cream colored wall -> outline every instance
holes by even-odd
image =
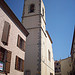
[[[54,75],[54,64],[53,53],[52,48],[52,44],[47,34],[46,33],[46,38],[45,36],[42,31],[42,38],[41,36],[42,40],[42,44],[41,49],[42,47],[41,52],[41,75],[50,75],[50,73],[53,73],[53,75]],[[51,61],[49,61],[48,56],[48,49],[50,52],[50,54],[51,56],[50,55]]]
[[[52,45],[50,40],[46,32],[46,25],[45,24],[46,21],[45,21],[45,12],[44,12],[44,16],[43,17],[41,17],[41,27],[42,27],[43,31],[41,30],[41,75],[50,75],[50,73],[53,73],[53,75],[54,75],[54,59],[53,59],[53,51],[52,51]],[[44,11],[45,11],[45,7],[42,0],[41,0],[41,14],[42,14],[42,8],[44,8]],[[51,61],[48,60],[48,49],[50,52],[51,53]],[[45,21],[45,22],[44,21]],[[44,31],[44,32],[43,32]]]
[[[44,9],[44,21],[46,21],[45,16],[45,7],[43,1],[44,0],[41,0],[41,14],[43,14],[42,9],[43,7]]]
[[[12,20],[13,19],[10,19],[4,11],[0,8],[0,46],[1,46],[6,49],[12,52],[11,60],[10,73],[7,75],[22,75],[25,73],[23,72],[22,72],[15,70],[15,63],[16,55],[23,59],[24,61],[25,56],[25,52],[24,52],[19,48],[17,46],[18,33],[26,42],[26,37],[24,35],[18,28]],[[8,46],[3,45],[3,43],[1,41],[2,34],[4,25],[4,21],[5,21],[9,22],[10,26],[10,31],[9,35]],[[0,75],[4,75],[2,74],[0,74]]]
[[[53,75],[54,75],[54,63],[53,55],[52,44],[48,36],[47,37],[47,44],[46,44],[47,46],[46,50],[47,48],[47,65],[48,63],[49,67],[47,67],[48,72],[47,70],[47,75],[50,75],[50,73],[53,73]],[[50,55],[51,61],[49,61],[48,56],[48,49],[50,51]]]
[[[68,75],[68,72],[70,72],[72,68],[71,61],[71,57],[61,60],[60,65],[61,63],[61,75]]]
[[[45,63],[47,62],[47,57],[46,44],[46,37],[41,29],[41,75],[47,75],[47,67]]]
[[[45,33],[46,35],[46,25],[45,14],[45,7],[43,1],[41,0],[41,26]],[[43,14],[42,9],[44,9],[44,16],[42,16]]]

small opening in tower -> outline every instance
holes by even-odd
[[[42,14],[44,17],[44,8],[42,8]]]
[[[33,4],[31,4],[30,7],[30,13],[34,12],[35,5]]]

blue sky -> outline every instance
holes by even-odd
[[[46,11],[46,28],[48,31],[52,39],[53,43],[53,46],[52,44],[53,48],[54,60],[57,60],[67,58],[69,55],[70,57],[71,46],[72,44],[73,34],[75,22],[75,0],[43,0],[45,5]],[[18,18],[21,22],[21,20],[23,10],[23,6],[24,0],[5,0],[6,2]]]

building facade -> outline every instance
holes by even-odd
[[[25,0],[24,3],[24,7],[23,11],[22,22],[24,26],[28,31],[30,34],[27,38],[26,45],[26,51],[25,66],[25,75],[54,75],[54,62],[52,48],[52,41],[47,31],[46,30],[45,12],[45,7],[42,0]]]
[[[69,58],[63,59],[61,61],[61,75],[70,75],[71,70],[72,70],[71,57],[67,57]]]
[[[71,58],[72,57],[68,57],[68,58],[57,61],[55,61],[55,75],[72,75],[70,73],[72,69]]]
[[[60,61],[55,61],[54,66],[55,64],[55,75],[61,75],[61,65]]]
[[[29,33],[27,31],[21,23],[14,14],[5,2],[4,0],[0,0],[0,75],[24,75],[24,65],[25,51],[25,47],[26,47],[25,45],[26,41],[26,37],[27,37]]]

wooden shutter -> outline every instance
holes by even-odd
[[[16,69],[18,70],[18,57],[16,56],[15,68]]]
[[[9,51],[7,51],[6,56],[5,67],[5,72],[8,73],[10,72],[10,68],[11,60],[11,52]]]
[[[0,61],[3,61],[3,51],[2,53],[0,49]]]
[[[7,62],[5,64],[5,72],[8,73],[10,72],[10,64],[11,63]]]
[[[23,45],[24,43],[23,48],[24,52],[25,50],[25,45],[26,47],[25,42],[24,40]]]
[[[20,36],[18,34],[18,37],[17,46],[20,47]]]
[[[22,60],[22,72],[24,72],[24,60]]]
[[[7,62],[11,62],[11,51],[7,51]]]
[[[8,40],[10,27],[9,23],[5,21],[4,24],[3,32],[2,36],[2,40],[3,44],[7,45],[8,44]]]

